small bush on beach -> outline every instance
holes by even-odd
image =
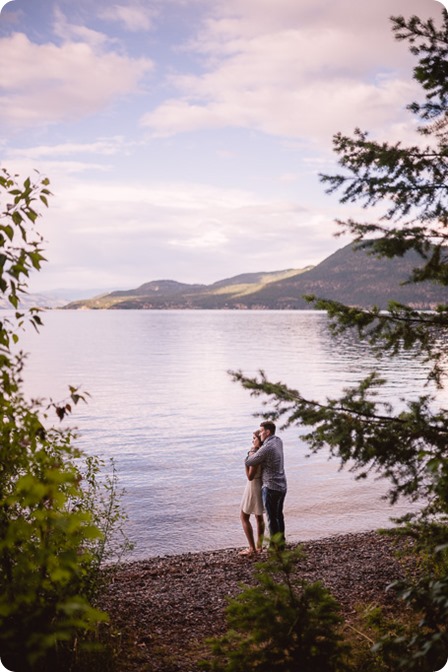
[[[295,563],[301,555],[300,549],[293,551],[283,550],[276,544],[270,548],[267,561],[257,564],[256,575],[257,585],[245,589],[228,604],[227,615],[229,629],[224,636],[211,641],[211,660],[203,663],[203,669],[215,672],[244,672],[248,670],[263,672],[341,672],[348,669],[346,662],[347,647],[343,642],[340,628],[342,621],[337,602],[320,582],[308,583],[302,580],[293,580],[292,573]]]

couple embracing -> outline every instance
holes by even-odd
[[[283,508],[287,487],[284,465],[283,444],[281,439],[275,435],[276,427],[274,423],[270,421],[260,423],[260,429],[254,432],[252,446],[245,460],[246,474],[248,479],[241,503],[241,519],[243,528],[249,544],[249,548],[242,551],[239,555],[252,555],[262,550],[262,546],[265,527],[264,522],[263,511],[266,511],[270,537],[271,541],[277,535],[276,539],[282,546],[285,541],[285,530]],[[257,526],[257,541],[255,542],[253,529],[250,519],[251,514],[255,514]]]

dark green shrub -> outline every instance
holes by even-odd
[[[242,593],[230,601],[227,611],[229,629],[223,637],[211,641],[211,660],[203,662],[203,669],[219,672],[244,672],[248,670],[260,672],[341,672],[347,669],[346,660],[347,647],[343,644],[340,631],[341,619],[337,602],[320,582],[310,584],[293,577],[294,566],[301,555],[300,550],[292,551],[282,550],[275,546],[269,552],[268,560],[257,565],[256,575],[257,585],[245,588]]]
[[[111,535],[121,520],[115,474],[101,483],[99,478],[100,460],[85,456],[76,448],[74,431],[53,426],[73,410],[71,406],[86,398],[72,387],[68,399],[61,404],[26,399],[21,388],[25,357],[13,350],[26,318],[37,328],[41,323],[38,309],[32,309],[28,314],[20,309],[20,297],[26,289],[26,279],[33,268],[39,270],[42,260],[41,239],[32,226],[38,216],[33,202],[47,203],[48,183],[46,179],[33,183],[27,178],[22,187],[3,169],[0,174],[0,196],[7,202],[0,205],[0,298],[12,308],[0,320],[0,657],[4,665],[15,672],[53,669],[56,659],[60,669],[71,669],[72,649],[81,647],[85,635],[107,619],[107,615],[94,607],[92,601],[98,586],[99,567],[109,553]]]
[[[379,654],[390,670],[402,670],[406,672],[433,672],[443,669],[448,657],[448,576],[446,572],[440,572],[438,576],[424,573],[414,581],[405,581],[393,584],[403,602],[410,617],[410,622],[396,623],[388,632],[380,629],[377,643],[372,648],[373,652]],[[437,554],[442,552],[442,548]]]

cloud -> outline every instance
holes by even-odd
[[[362,121],[363,127],[391,127],[402,120],[404,105],[413,98],[416,89],[411,83],[398,79],[394,79],[365,83],[348,78],[333,78],[324,82],[309,82],[305,85],[294,89],[264,82],[260,86],[249,89],[234,82],[230,89],[218,83],[228,76],[222,73],[213,78],[214,88],[219,89],[219,95],[210,94],[206,100],[200,104],[192,103],[187,100],[168,100],[151,113],[143,116],[142,125],[152,129],[154,135],[161,137],[173,135],[180,132],[223,128],[233,126],[259,130],[277,136],[314,139],[323,139],[326,144],[333,133],[337,130],[349,132]],[[193,81],[189,89],[193,91]],[[207,98],[203,93],[203,100]]]
[[[325,197],[315,173],[335,170],[330,138],[337,130],[351,132],[355,126],[386,132],[402,139],[413,136],[413,128],[403,107],[416,97],[411,72],[414,62],[406,47],[393,39],[388,18],[389,14],[423,14],[420,7],[437,6],[434,0],[378,0],[374,4],[343,0],[158,0],[95,6],[86,0],[70,5],[64,0],[67,16],[57,10],[44,25],[28,26],[28,37],[18,32],[0,40],[3,57],[0,73],[0,120],[5,140],[0,142],[8,167],[28,175],[34,166],[50,177],[54,196],[39,225],[48,244],[49,263],[38,278],[40,287],[132,287],[151,279],[170,278],[192,282],[210,282],[246,271],[275,270],[317,263],[346,242],[332,238],[334,216],[365,219],[355,205],[336,207],[337,197]],[[247,132],[202,133],[180,140],[175,136],[182,132],[238,128]],[[144,133],[132,124],[141,111]],[[128,96],[133,106],[117,105],[111,105]],[[150,41],[136,29],[155,31]],[[135,56],[150,48],[152,59]],[[147,135],[170,138],[148,142]],[[44,31],[51,19],[52,37]],[[61,127],[42,128],[63,121]],[[152,58],[159,59],[156,72]]]
[[[317,206],[312,212],[297,202],[259,196],[244,190],[214,187],[199,183],[167,182],[144,184],[105,183],[98,180],[86,182],[67,176],[62,180],[52,180],[51,189],[56,194],[38,227],[47,241],[46,256],[50,262],[36,280],[41,290],[50,287],[133,287],[150,280],[168,278],[193,282],[211,282],[245,271],[276,270],[303,266],[322,259],[341,245],[331,239],[332,218],[324,207]],[[93,284],[91,268],[95,268],[96,280]],[[326,231],[320,235],[315,230]]]
[[[8,155],[12,160],[19,159],[27,159],[30,161],[45,159],[49,157],[63,157],[72,156],[78,154],[85,154],[111,156],[118,154],[133,144],[128,142],[121,136],[116,136],[107,138],[99,138],[93,142],[89,143],[83,143],[69,142],[52,145],[43,145],[18,149],[9,149]]]
[[[65,42],[83,42],[90,45],[94,48],[100,48],[112,41],[107,35],[81,24],[70,22],[62,11],[56,6],[53,12],[54,17],[53,22],[53,31],[54,35],[60,38]]]
[[[25,34],[17,33],[0,40],[0,50],[2,54],[2,67],[0,71],[0,122],[3,127],[21,128],[76,120],[99,111],[109,105],[118,98],[137,90],[141,79],[154,67],[150,59],[142,58],[136,59],[101,49],[99,39],[94,46],[86,42],[68,41],[59,46],[53,43],[37,44],[31,42]]]
[[[120,23],[127,30],[133,32],[150,30],[153,26],[154,19],[159,14],[154,8],[145,6],[139,3],[135,4],[115,4],[101,10],[99,13],[100,18]]]
[[[350,0],[329,3],[321,1],[298,3],[294,0],[280,0],[274,4],[271,0],[231,0],[225,3],[213,3],[214,10],[201,25],[196,36],[184,48],[202,58],[203,72],[177,72],[170,80],[177,94],[144,115],[140,122],[156,136],[168,136],[182,132],[233,127],[256,129],[272,135],[327,141],[335,130],[351,131],[357,125],[386,130],[410,118],[404,107],[414,99],[418,86],[412,82],[412,60],[406,48],[396,43],[390,29],[389,15],[395,10],[406,13],[428,4],[428,0],[381,0],[377,3],[358,3],[358,10]],[[371,42],[372,49],[365,48]]]

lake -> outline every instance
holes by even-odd
[[[424,391],[425,368],[412,354],[377,362],[368,348],[349,335],[333,340],[328,331],[326,314],[313,311],[47,311],[40,334],[30,329],[20,339],[21,348],[29,354],[24,376],[26,394],[60,401],[68,395],[68,385],[80,386],[91,395],[88,404],[79,404],[68,423],[79,430],[78,444],[87,452],[115,459],[120,485],[126,491],[123,502],[128,515],[127,534],[135,544],[133,559],[159,555],[245,546],[245,539],[239,522],[239,506],[245,482],[243,460],[260,420],[252,415],[263,409],[261,398],[253,398],[229,377],[227,371],[240,369],[250,376],[262,368],[273,382],[280,380],[301,391],[304,396],[320,400],[340,393],[342,389],[362,379],[375,366],[389,381],[383,394],[389,402],[417,396]],[[386,490],[385,483],[372,480],[358,482],[323,453],[307,458],[307,446],[301,441],[299,426],[279,433],[284,440],[288,490],[285,505],[286,533],[292,542],[387,526],[392,511],[382,497]],[[393,508],[393,516],[406,511],[405,503]]]

